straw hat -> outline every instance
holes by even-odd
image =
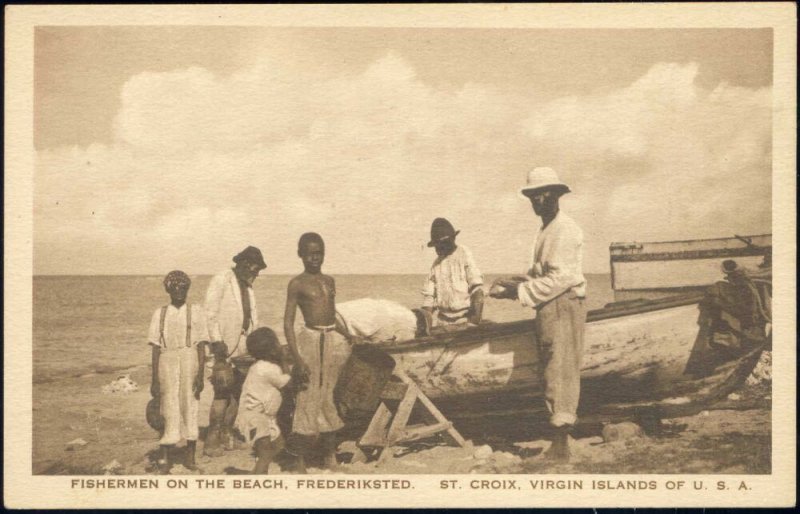
[[[564,193],[571,192],[570,188],[559,179],[556,173],[552,168],[546,167],[538,167],[528,172],[527,181],[527,185],[520,190],[520,193],[526,197],[540,190],[550,188],[558,190]]]
[[[148,403],[146,409],[146,419],[149,426],[155,430],[160,432],[164,430],[165,421],[160,411],[160,402],[159,398],[152,398]]]

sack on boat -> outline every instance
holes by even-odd
[[[350,339],[363,343],[374,343],[411,340],[418,336],[420,331],[418,316],[410,309],[396,302],[382,299],[364,298],[337,304],[336,309],[339,320],[346,329]]]

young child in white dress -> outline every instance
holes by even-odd
[[[270,328],[262,327],[248,335],[246,342],[248,353],[257,360],[250,366],[242,388],[238,412],[235,425],[247,442],[253,444],[257,460],[253,474],[267,474],[269,465],[275,457],[284,447],[285,443],[277,422],[277,416],[282,400],[281,391],[291,380],[290,375],[284,374],[281,366],[283,355],[277,336]]]

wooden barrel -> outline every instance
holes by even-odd
[[[341,371],[334,392],[334,398],[340,416],[345,422],[362,419],[372,415],[378,407],[381,392],[391,376],[395,366],[395,361],[389,354],[382,350],[368,344],[354,345],[351,354]]]

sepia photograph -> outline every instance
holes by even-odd
[[[459,494],[522,494],[520,506],[549,491],[623,495],[663,494],[705,489],[718,502],[760,494],[749,478],[777,476],[775,455],[795,448],[794,428],[782,448],[774,430],[794,419],[774,417],[796,394],[773,386],[773,340],[788,381],[795,374],[794,308],[773,311],[773,296],[794,292],[794,143],[775,124],[796,112],[794,84],[777,84],[776,30],[768,24],[595,27],[529,23],[516,25],[402,23],[348,24],[346,6],[337,6],[338,22],[329,24],[175,20],[95,21],[72,9],[73,22],[33,23],[29,28],[30,108],[25,165],[5,170],[27,181],[30,231],[26,236],[28,347],[6,339],[6,367],[25,360],[30,372],[25,410],[25,475],[65,479],[63,494],[139,493],[131,489],[229,488],[320,495],[327,489],[346,491],[428,489],[422,475],[457,507]],[[789,207],[779,232],[776,204]],[[773,293],[773,233],[776,237],[776,282]],[[15,216],[6,203],[6,233]],[[796,23],[792,6],[778,4]]]

